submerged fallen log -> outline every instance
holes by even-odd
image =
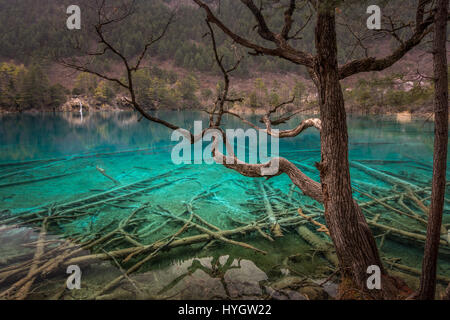
[[[421,188],[409,182],[387,174],[378,170],[375,169],[354,161],[350,161],[350,166],[351,166],[361,171],[378,179],[393,185],[399,185],[405,188],[409,188],[413,190],[417,190]]]
[[[173,183],[171,180],[170,182],[166,182],[156,185],[152,185],[142,189],[128,193],[119,195],[114,197],[103,200],[98,201],[91,203],[89,203],[79,207],[74,207],[74,208],[62,211],[59,212],[58,215],[67,215],[67,214],[76,212],[81,210],[85,210],[92,207],[101,205],[102,204],[119,200],[129,197],[133,195],[140,194],[146,192],[152,191],[153,190],[160,189]]]
[[[44,254],[45,246],[45,241],[47,230],[47,216],[43,222],[39,236],[37,242],[36,250],[31,267],[30,267],[28,275],[33,275],[38,267],[40,260]],[[16,300],[23,300],[27,297],[31,287],[33,284],[36,278],[35,276],[31,276],[29,281],[24,284],[16,294],[15,297]]]
[[[21,185],[30,184],[38,182],[52,180],[52,179],[56,179],[79,173],[81,171],[75,171],[77,172],[73,172],[62,174],[50,176],[40,178],[25,180],[8,183],[2,184],[0,184],[0,188],[4,188],[9,187]]]
[[[153,258],[162,250],[172,243],[175,239],[177,237],[182,234],[186,230],[187,230],[191,222],[193,217],[193,212],[190,217],[179,231],[172,235],[170,239],[156,250],[151,253],[145,258],[135,264],[130,268],[122,275],[116,278],[100,291],[95,294],[92,298],[98,297],[102,295],[114,287],[123,279],[127,277],[132,273],[136,271],[142,266]]]
[[[298,207],[299,203],[295,199],[291,199],[293,193],[297,191],[292,186],[287,196],[270,186],[260,184],[264,192],[261,197],[252,199],[260,204],[257,214],[266,211],[264,219],[252,222],[240,223],[241,227],[229,230],[223,230],[194,213],[193,200],[204,198],[212,193],[202,192],[187,204],[185,215],[176,215],[166,210],[161,210],[169,224],[183,223],[182,231],[194,229],[201,234],[187,236],[180,238],[181,233],[176,233],[155,241],[142,237],[160,223],[159,219],[153,221],[145,214],[135,217],[136,212],[132,213],[129,217],[120,221],[119,226],[115,228],[117,221],[112,219],[113,227],[103,225],[101,230],[94,230],[90,224],[86,231],[77,232],[70,234],[76,236],[78,246],[70,246],[59,248],[59,257],[49,257],[44,254],[31,272],[32,260],[14,270],[15,276],[20,275],[26,279],[14,284],[14,289],[8,293],[15,294],[34,278],[63,270],[63,266],[74,264],[84,265],[101,260],[113,260],[120,266],[114,259],[121,259],[121,265],[130,262],[134,263],[131,267],[122,271],[122,276],[115,279],[103,289],[100,293],[107,291],[131,273],[139,270],[142,265],[151,260],[162,252],[177,247],[203,243],[202,250],[212,243],[221,242],[246,248],[261,253],[266,252],[248,244],[228,238],[246,235],[253,233],[273,242],[273,238],[266,234],[268,228],[273,230],[274,222],[281,228],[296,226],[303,224],[312,223],[320,227],[318,231],[328,232],[324,225],[312,219],[318,215],[303,215],[291,217],[295,212],[287,208]],[[158,187],[145,180],[131,185],[114,188],[106,192],[83,199],[61,204],[54,207],[58,218],[49,217],[48,221],[58,225],[59,220],[71,218],[73,222],[77,217],[93,213],[85,210],[98,205],[124,199],[128,199],[130,195],[143,193],[149,188]],[[301,227],[296,230],[316,251],[324,255],[325,259],[335,266],[338,262],[333,250],[332,244],[306,227]],[[371,222],[371,227],[378,227],[387,236],[401,237],[409,240],[409,232],[400,233],[390,229],[400,230],[383,225],[377,221],[385,219],[377,212],[378,219]],[[39,213],[35,217],[27,218],[25,222],[36,222],[43,221],[44,217]],[[145,233],[139,232],[141,226],[149,222],[153,222],[148,229],[143,229]],[[126,245],[126,248],[117,250],[117,245]],[[161,185],[177,182],[165,180]],[[305,213],[309,213],[309,206],[305,203]],[[422,244],[424,238],[414,239]],[[282,198],[281,201],[274,201],[278,197]],[[376,200],[373,204],[381,204]],[[187,220],[187,212],[191,215]],[[154,206],[151,212],[155,213]],[[322,212],[319,207],[317,212]]]
[[[75,154],[62,157],[54,158],[42,159],[28,160],[20,162],[0,163],[0,168],[5,167],[15,167],[20,166],[37,163],[45,163],[56,162],[64,160],[72,160],[93,158],[105,156],[143,152],[155,150],[156,146],[151,148],[145,148],[125,150],[108,152],[91,153],[87,153]],[[168,145],[166,146],[161,146],[157,149],[168,149],[173,146]],[[26,169],[24,170],[34,170],[35,167]]]
[[[26,165],[36,163],[43,163],[59,161],[65,159],[64,157],[59,157],[61,158],[40,159],[32,160],[28,160],[20,162],[14,162],[4,163],[0,163],[0,168],[7,167],[13,167]]]
[[[222,235],[217,230],[218,228],[214,226],[215,231],[212,231],[196,223],[191,220],[187,220],[178,216],[173,215],[169,215],[176,220],[180,221],[199,230],[199,231],[212,237],[212,239],[219,240],[226,243],[243,247],[243,248],[250,249],[263,254],[268,254],[264,251],[245,243],[236,241],[229,239]],[[187,204],[187,209],[191,216],[195,216],[194,215],[191,204]],[[202,219],[199,221],[203,221]]]
[[[333,266],[338,267],[338,260],[336,254],[332,252],[332,244],[327,242],[319,237],[308,229],[308,228],[304,226],[297,227],[297,231],[301,238],[305,240],[309,244],[317,251],[321,253]]]
[[[365,164],[388,165],[386,164],[397,164],[402,165],[406,164],[415,163],[421,166],[423,166],[429,169],[432,169],[432,166],[419,162],[415,160],[395,160],[375,159],[357,159],[353,161]]]
[[[34,258],[30,263],[24,263],[16,269],[10,270],[0,270],[0,275],[3,282],[8,277],[19,275],[23,273],[28,273],[6,290],[0,293],[0,298],[12,297],[24,289],[31,280],[40,275],[47,275],[58,269],[64,261],[85,251],[90,250],[108,240],[116,234],[118,233],[122,233],[124,228],[128,225],[133,217],[140,211],[148,207],[149,205],[145,204],[130,213],[131,214],[120,222],[117,228],[98,239],[78,245],[68,242],[54,249],[60,253],[56,258],[44,259],[43,253],[41,256],[42,264]]]
[[[307,215],[304,214],[301,208],[298,209],[298,214],[307,220],[311,223],[319,227],[317,230],[319,232],[323,232],[330,236],[330,233],[327,227],[324,225],[316,221],[311,217]]]
[[[258,229],[264,229],[271,226],[271,222],[265,222],[263,223],[256,223],[230,230],[224,230],[216,233],[216,236],[220,236],[227,237],[235,235],[241,235],[248,234],[252,232],[258,232]],[[167,246],[167,249],[172,248],[215,240],[213,236],[209,234],[200,234],[178,239],[175,240]],[[109,252],[109,254],[117,258],[122,258],[142,250],[149,251],[156,250],[165,244],[158,241],[155,243],[141,247],[132,247]],[[64,265],[83,263],[91,263],[97,260],[105,260],[109,259],[109,255],[102,253],[71,258],[64,263]],[[288,218],[278,221],[283,224],[298,222],[302,219],[299,217],[292,218]]]
[[[400,264],[396,262],[393,262],[388,259],[384,259],[386,264],[392,268],[392,267],[407,273],[412,274],[416,276],[421,276],[422,273],[421,270],[404,265]],[[450,283],[450,278],[445,276],[440,275],[436,275],[436,280],[441,283],[446,285]]]
[[[422,224],[426,226],[427,226],[427,221],[423,219],[419,216],[416,214],[404,212],[388,204],[384,201],[378,199],[369,194],[358,189],[354,188],[357,192],[371,199],[376,203],[377,203],[390,210],[402,216],[406,216],[417,221]],[[401,201],[402,197],[401,195],[398,199]]]
[[[429,212],[429,210],[423,203],[415,194],[411,189],[407,189],[408,192],[407,193],[408,197],[414,201],[416,205],[420,208],[425,215],[428,216]]]
[[[106,170],[97,166],[96,165],[96,170],[102,174],[104,176],[110,180],[116,185],[120,185],[120,182],[115,179],[111,176],[106,173]]]
[[[147,178],[136,182],[121,186],[116,187],[104,192],[99,193],[83,198],[54,205],[55,214],[58,215],[65,211],[73,209],[73,211],[80,210],[93,206],[104,204],[114,200],[121,199],[116,197],[122,195],[122,198],[128,198],[134,194],[138,194],[148,187],[155,181],[168,177],[175,172],[183,169],[187,166],[181,166],[177,168],[152,177]],[[31,211],[24,212],[19,215],[16,215],[0,221],[0,223],[5,224],[11,223],[20,220],[25,221],[31,217],[39,217],[46,214],[48,205],[44,205]]]
[[[403,196],[405,196],[408,191],[404,192],[398,192],[382,198],[378,198],[375,200],[373,200],[365,202],[359,204],[360,207],[366,207],[379,203],[380,201],[385,203],[386,201],[395,200]],[[427,188],[422,188],[415,191],[417,192],[424,192],[431,191],[431,187],[425,187]]]
[[[267,195],[264,184],[261,183],[261,181],[257,181],[262,194],[263,200],[267,215],[269,220],[272,225],[270,229],[272,233],[275,237],[282,237],[283,235],[281,228],[278,222],[270,202]]]
[[[418,234],[402,230],[375,222],[372,220],[368,220],[368,224],[373,227],[382,231],[385,232],[389,231],[389,235],[391,236],[396,235],[407,239],[412,241],[417,242],[423,245],[425,243],[426,239],[426,235]],[[447,241],[441,239],[440,242],[441,247],[442,245],[442,249],[445,249],[450,250],[450,246],[448,245]]]
[[[56,164],[57,163],[63,162],[65,160],[60,160],[62,161],[53,161],[49,163],[47,163],[43,162],[46,164],[36,166],[31,168],[28,168],[7,173],[0,176],[0,180],[8,178],[16,175],[20,175],[27,174],[31,171],[47,168]]]

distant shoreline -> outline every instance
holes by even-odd
[[[419,113],[402,112],[394,113],[390,112],[380,113],[368,113],[351,111],[347,111],[347,115],[354,116],[387,116],[396,117],[398,122],[408,122],[415,119],[423,119],[431,121],[434,121],[434,114],[429,112]],[[79,113],[78,111],[60,110],[39,110],[33,109],[20,111],[0,110],[0,116],[18,114],[24,114],[28,115],[39,114],[48,114],[52,113],[56,114],[71,113]],[[110,109],[104,110],[93,108],[84,111],[84,113],[110,113],[129,112],[134,110],[121,107],[114,107]],[[257,116],[263,114],[262,110],[245,110],[245,112],[235,112],[242,116]],[[200,111],[202,110],[197,108],[189,109],[166,108],[164,109],[158,109],[150,110],[155,112],[164,111]],[[318,114],[317,112],[305,111],[303,112],[299,112],[298,115],[307,115]]]

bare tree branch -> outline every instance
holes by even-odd
[[[281,35],[285,40],[287,40],[289,36],[289,33],[292,27],[293,21],[292,17],[296,7],[296,1],[294,0],[290,0],[289,8],[285,11],[284,15],[285,19],[285,23],[282,30]]]
[[[355,60],[345,64],[339,68],[339,74],[340,80],[360,72],[379,71],[383,70],[391,66],[403,57],[407,53],[422,41],[423,38],[432,31],[431,27],[434,21],[434,12],[431,12],[428,17],[424,20],[424,9],[427,4],[430,3],[430,0],[420,0],[416,12],[416,24],[414,32],[410,38],[404,41],[399,38],[397,39],[400,43],[399,47],[396,49],[389,55],[383,58],[368,57],[363,59]],[[395,34],[394,29],[389,31],[393,34]]]
[[[103,79],[118,83],[130,93],[130,99],[126,99],[142,116],[150,121],[160,124],[170,129],[179,131],[193,143],[200,139],[211,130],[216,129],[221,131],[227,147],[227,155],[223,155],[219,150],[218,146],[219,140],[214,138],[213,155],[215,160],[226,167],[249,177],[264,177],[269,178],[286,173],[292,181],[296,185],[307,195],[318,201],[322,201],[322,191],[319,183],[311,179],[301,172],[295,165],[284,158],[274,158],[266,164],[248,164],[238,159],[230,148],[223,131],[220,127],[223,115],[228,114],[236,116],[256,129],[260,129],[238,115],[225,110],[225,103],[242,100],[228,97],[230,85],[229,74],[239,66],[240,58],[231,69],[226,69],[222,62],[223,58],[219,55],[213,28],[211,22],[223,30],[219,21],[212,16],[206,19],[206,23],[209,30],[216,63],[221,70],[224,81],[224,88],[219,94],[210,115],[209,127],[204,129],[200,134],[195,136],[189,131],[155,116],[146,111],[137,100],[134,86],[133,75],[139,68],[144,57],[149,47],[164,36],[167,29],[173,18],[172,14],[164,29],[160,35],[146,44],[134,67],[132,67],[129,60],[110,42],[105,38],[103,27],[124,19],[125,14],[115,18],[109,18],[105,12],[105,0],[100,5],[98,11],[98,22],[95,26],[95,31],[100,43],[104,45],[104,50],[93,54],[97,56],[110,51],[121,60],[126,72],[127,84],[117,78],[111,77],[91,69],[89,67],[65,61],[62,65],[76,70],[93,74]],[[269,135],[276,137],[294,137],[306,129],[313,126],[320,130],[321,126],[319,119],[310,119],[302,121],[297,127],[291,130],[281,131],[279,135],[272,131],[272,125],[279,124],[291,118],[295,113],[272,122],[270,116],[283,106],[294,101],[295,97],[290,100],[279,104],[269,109],[266,115],[261,119],[266,126],[265,132]],[[256,15],[262,19],[261,11],[254,6],[253,1],[244,1],[250,6]],[[265,173],[264,169],[272,166],[274,160],[279,164],[278,169],[273,172]],[[264,22],[260,20],[263,32],[270,32]],[[278,42],[279,35],[276,36]]]
[[[265,39],[273,42],[277,47],[274,49],[261,46],[254,43],[240,36],[232,31],[219,19],[215,16],[209,6],[200,0],[192,0],[197,4],[205,11],[208,21],[216,25],[227,35],[237,43],[247,48],[254,50],[254,54],[260,55],[258,54],[277,56],[297,64],[303,65],[312,68],[314,61],[312,55],[303,52],[292,48],[280,34],[276,34],[270,31],[261,12],[261,9],[257,8],[251,0],[241,0],[252,12],[258,23],[258,33]]]
[[[85,66],[71,62],[68,61],[63,59],[56,61],[61,65],[68,68],[87,73],[92,74],[106,80],[117,83],[118,84],[122,87],[126,89],[129,89],[128,85],[121,81],[120,79],[111,77],[108,76],[99,72],[93,70]]]
[[[137,61],[135,66],[130,70],[135,71],[139,69],[141,62],[145,56],[148,50],[148,48],[160,40],[164,37],[169,27],[173,21],[174,15],[175,17],[175,12],[173,11],[170,16],[165,25],[162,31],[159,36],[157,36],[154,40],[152,36],[150,40],[150,41],[145,44],[144,48]]]
[[[287,174],[293,183],[306,195],[319,202],[323,202],[323,197],[320,183],[313,180],[307,176],[293,164],[293,163],[286,159],[281,157],[273,158],[268,162],[264,164],[249,164],[240,160],[233,154],[227,156],[220,152],[219,143],[218,139],[214,139],[212,148],[214,159],[218,164],[222,164],[226,167],[248,177],[263,177],[268,179],[283,174]],[[272,167],[279,167],[275,172],[262,174]],[[222,130],[223,137],[227,145],[227,150],[229,150],[225,135]]]

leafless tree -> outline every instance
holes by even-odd
[[[433,54],[434,74],[435,96],[434,100],[435,132],[433,170],[431,205],[428,218],[427,235],[422,269],[421,282],[418,298],[423,300],[428,299],[434,299],[435,295],[436,281],[436,273],[437,261],[441,231],[446,182],[446,172],[448,141],[448,77],[446,45],[447,37],[447,30],[448,0],[437,0],[436,16],[434,26]],[[450,294],[450,284],[447,292]]]
[[[379,298],[389,298],[396,297],[397,281],[388,275],[381,262],[374,238],[360,209],[353,199],[350,179],[348,155],[348,137],[344,101],[340,81],[357,73],[382,70],[391,66],[417,45],[430,31],[434,18],[431,1],[420,0],[417,6],[413,31],[408,38],[400,41],[398,47],[385,57],[378,58],[370,56],[352,60],[342,65],[338,65],[338,57],[335,8],[345,1],[317,0],[301,1],[297,0],[281,1],[285,5],[283,26],[277,32],[270,29],[265,17],[265,7],[275,1],[259,1],[259,6],[252,0],[243,0],[239,1],[252,13],[255,20],[257,33],[266,45],[262,45],[234,32],[222,20],[210,1],[192,0],[206,13],[206,24],[211,38],[216,60],[224,78],[224,86],[209,114],[209,126],[198,136],[194,136],[188,130],[183,130],[193,143],[211,129],[220,129],[222,117],[227,114],[237,117],[249,125],[260,128],[226,109],[229,101],[229,77],[239,62],[229,70],[224,67],[216,46],[213,27],[218,28],[237,44],[250,50],[252,55],[262,55],[275,56],[306,68],[318,90],[321,119],[306,119],[292,129],[279,132],[279,138],[296,137],[307,128],[314,127],[321,132],[321,161],[316,165],[320,173],[321,184],[317,183],[302,172],[291,162],[284,158],[271,159],[280,163],[278,172],[270,174],[263,174],[261,169],[271,166],[271,162],[263,164],[248,164],[236,158],[230,150],[224,156],[215,147],[212,151],[217,162],[225,157],[228,161],[221,161],[225,166],[249,177],[263,177],[268,178],[285,173],[303,193],[324,204],[326,221],[338,256],[343,283],[362,291],[366,291],[367,268],[371,265],[380,266],[382,273],[382,289],[375,296]],[[158,37],[146,44],[143,52],[133,64],[104,37],[104,29],[113,24],[122,20],[127,14],[112,17],[104,13],[103,2],[98,11],[99,20],[95,27],[96,34],[102,47],[101,51],[90,54],[100,55],[110,51],[120,59],[125,69],[126,79],[113,78],[95,71],[86,66],[68,61],[60,61],[66,66],[80,71],[92,73],[107,80],[115,82],[128,91],[130,104],[147,119],[175,130],[181,128],[147,112],[137,101],[133,81],[133,75],[139,68],[148,48]],[[300,38],[301,31],[315,17],[315,53],[308,53],[297,49],[290,43]],[[276,119],[271,119],[282,105],[268,110],[261,120],[268,135],[273,135],[272,127],[292,118],[293,114],[285,114]],[[312,14],[301,24],[299,30],[293,30],[295,13],[305,8],[312,10]]]

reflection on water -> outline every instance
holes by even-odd
[[[0,297],[18,298],[14,290],[2,295],[28,274],[31,265],[46,271],[46,277],[30,277],[31,287],[28,297],[57,299],[119,298],[124,299],[155,298],[166,299],[265,298],[288,299],[325,298],[335,293],[332,281],[319,286],[335,270],[332,248],[327,237],[298,216],[297,208],[324,224],[322,206],[293,189],[286,175],[266,181],[244,177],[219,165],[195,165],[175,166],[171,161],[171,132],[162,126],[143,120],[135,113],[83,113],[83,120],[79,113],[26,115],[4,115],[0,120]],[[357,117],[349,119],[351,174],[356,197],[372,225],[381,253],[391,272],[404,278],[412,288],[417,286],[418,275],[403,268],[420,269],[426,215],[418,203],[429,205],[433,145],[433,124],[422,120],[401,121],[380,117]],[[290,159],[303,171],[317,181],[319,177],[314,165],[320,158],[319,135],[313,128],[298,137],[280,141],[280,155]],[[195,112],[161,112],[159,116],[187,129],[193,129],[194,120],[208,120],[203,114]],[[83,270],[82,291],[61,290],[66,278],[65,267],[76,262]],[[444,235],[438,270],[443,284],[450,276],[450,248]],[[267,223],[268,205],[279,220],[284,236],[280,238],[272,236]],[[447,196],[443,226],[450,230],[449,203]],[[243,127],[235,118],[225,118],[228,128]],[[417,237],[404,238],[394,230],[404,230]],[[293,127],[300,119],[293,119],[283,127]],[[306,236],[305,226],[313,236]],[[260,192],[264,184],[265,196]]]

